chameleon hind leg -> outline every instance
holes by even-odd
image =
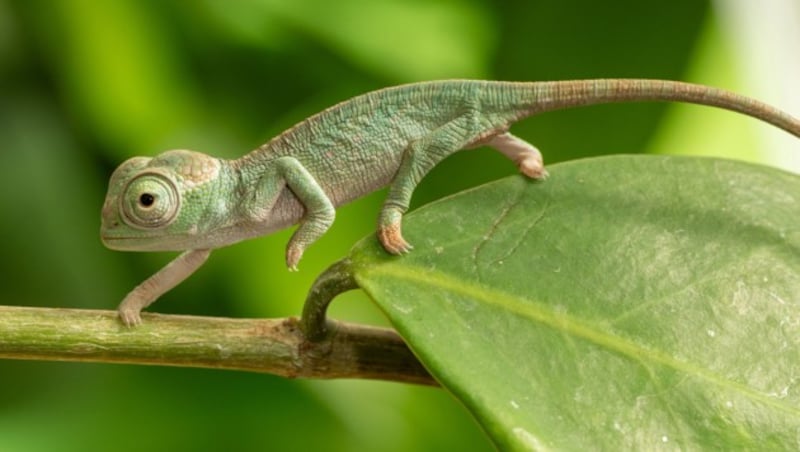
[[[420,181],[432,168],[447,156],[463,148],[469,142],[465,137],[465,120],[470,118],[461,118],[464,120],[455,120],[437,129],[432,133],[410,143],[404,152],[397,172],[390,186],[388,195],[380,213],[378,224],[377,237],[386,251],[392,254],[403,254],[414,248],[403,238],[401,228],[402,216],[408,209],[413,192]]]
[[[529,143],[507,132],[503,132],[490,136],[479,143],[492,147],[500,152],[516,163],[521,173],[533,179],[543,179],[547,177],[547,172],[544,168],[542,154],[538,149]]]
[[[486,145],[494,148],[516,163],[521,173],[533,179],[545,179],[548,174],[544,167],[542,155],[538,149],[529,143],[505,131],[493,134],[476,142],[464,139],[464,130],[470,127],[469,117],[465,117],[466,121],[454,121],[443,127],[439,128],[436,132],[411,143],[404,153],[399,169],[390,187],[389,193],[380,214],[377,236],[386,251],[392,254],[400,254],[410,251],[413,247],[402,237],[401,226],[402,215],[407,211],[414,188],[429,170],[447,156],[461,149]]]

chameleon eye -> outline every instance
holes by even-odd
[[[139,198],[139,203],[144,207],[150,207],[154,204],[155,200],[155,196],[149,193],[143,193]]]
[[[174,183],[168,178],[158,173],[144,173],[132,179],[128,184],[121,199],[121,206],[124,220],[131,226],[143,229],[152,229],[167,226],[175,219],[180,203],[180,196]]]

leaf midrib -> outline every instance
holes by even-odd
[[[440,271],[410,265],[406,262],[399,264],[391,262],[362,268],[358,273],[366,275],[383,275],[414,283],[424,284],[474,298],[491,305],[495,305],[557,331],[571,335],[635,360],[659,365],[703,379],[721,388],[741,393],[742,395],[793,416],[800,417],[800,409],[781,402],[746,386],[694,365],[677,359],[663,352],[643,347],[631,341],[594,328],[587,322],[571,317],[556,314],[541,303],[521,298],[494,288],[489,288],[456,278]]]

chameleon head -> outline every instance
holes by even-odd
[[[208,224],[216,212],[211,204],[196,201],[206,199],[214,199],[206,192],[217,190],[221,161],[194,151],[174,150],[165,152],[153,158],[135,157],[124,162],[112,174],[102,211],[101,238],[105,246],[112,249],[135,251],[163,251],[184,250],[200,232],[199,224]]]

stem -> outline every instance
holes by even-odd
[[[332,300],[338,295],[344,292],[358,288],[356,281],[350,268],[350,259],[344,259],[334,263],[315,280],[307,296],[300,321],[301,328],[308,340],[314,342],[323,340],[331,329],[326,320],[326,312]]]
[[[398,334],[392,330],[334,321],[329,321],[329,331],[323,340],[312,342],[305,340],[296,319],[238,319],[152,314],[143,314],[144,324],[130,329],[120,323],[114,311],[37,308],[0,306],[0,358],[145,364],[229,369],[269,373],[291,378],[362,378],[430,385],[437,384],[410,351]]]

